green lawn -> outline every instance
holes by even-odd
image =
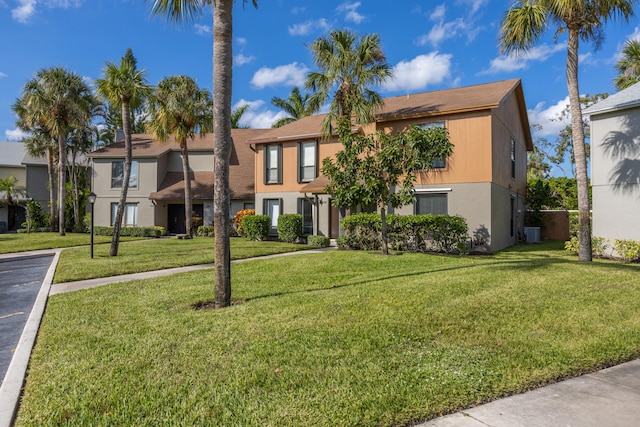
[[[558,245],[531,245],[489,256],[464,257],[414,254],[384,257],[373,253],[336,251],[249,262],[232,266],[234,307],[222,310],[194,310],[213,296],[212,271],[187,273],[165,278],[125,283],[53,296],[49,300],[33,355],[16,425],[221,426],[297,426],[408,425],[469,406],[640,356],[640,266],[598,260],[588,265],[564,254]]]
[[[110,244],[96,245],[94,249],[94,258],[90,259],[90,252],[88,247],[75,248],[67,249],[61,253],[60,260],[54,278],[54,283],[60,283],[87,279],[194,265],[214,263],[214,238],[197,237],[192,239],[181,240],[174,238],[150,239],[123,243],[119,244],[118,257],[109,257]],[[236,259],[253,257],[301,250],[312,249],[311,246],[271,241],[261,242],[250,241],[243,238],[232,238],[231,243],[231,258]]]
[[[61,236],[57,233],[45,232],[47,233],[29,233],[31,234],[22,233],[0,234],[0,254],[37,250],[62,248],[85,245],[87,246],[86,253],[89,254],[90,235],[86,233],[68,233],[64,236]],[[94,242],[97,244],[111,242],[111,236],[94,236]],[[139,240],[139,237],[122,237],[121,241]]]

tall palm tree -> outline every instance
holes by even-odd
[[[96,85],[98,93],[113,105],[120,104],[123,127],[125,147],[124,174],[120,198],[117,210],[109,255],[117,257],[121,230],[131,173],[132,157],[131,126],[131,105],[139,104],[151,93],[151,88],[146,82],[144,70],[138,70],[135,63],[123,56],[119,66],[112,62],[107,62],[104,71],[104,77],[96,80]]]
[[[240,125],[240,121],[245,113],[250,108],[250,104],[244,104],[239,106],[232,110],[231,115],[231,128],[234,129],[242,128],[243,130],[250,127],[247,125]]]
[[[186,233],[191,237],[193,224],[192,219],[193,215],[191,185],[191,176],[188,155],[187,139],[194,137],[197,132],[202,138],[205,133],[212,131],[212,101],[210,93],[207,89],[200,89],[193,78],[184,76],[170,76],[159,82],[149,101],[149,111],[150,115],[146,129],[162,142],[166,142],[170,134],[174,135],[176,142],[180,145],[184,180],[185,210],[185,221]]]
[[[549,26],[555,26],[557,35],[566,32],[568,36],[566,72],[571,114],[571,119],[574,153],[576,164],[576,175],[578,187],[578,200],[579,222],[578,238],[580,243],[579,252],[579,261],[592,261],[590,214],[590,207],[588,195],[588,185],[586,151],[578,81],[578,57],[580,40],[594,42],[595,47],[599,49],[604,37],[603,24],[613,18],[621,17],[627,20],[633,15],[634,0],[518,0],[504,15],[500,30],[500,50],[506,53],[526,51],[538,42]]]
[[[229,165],[232,145],[231,132],[232,66],[232,12],[234,0],[154,0],[152,11],[154,15],[163,15],[176,22],[188,21],[200,15],[205,5],[213,5],[213,77],[214,99],[213,113],[214,139],[214,202],[215,274],[214,307],[219,308],[230,306],[231,302],[230,247],[230,218]],[[252,4],[257,8],[257,0],[251,0]],[[244,4],[249,0],[242,0]]]
[[[96,103],[93,95],[89,87],[79,75],[59,67],[54,67],[47,69],[42,69],[37,72],[35,77],[26,83],[23,92],[22,107],[30,112],[32,123],[40,125],[51,135],[55,135],[58,143],[58,222],[59,232],[61,236],[65,235],[65,216],[64,209],[65,205],[67,161],[67,139],[72,128],[82,127],[85,123],[87,114],[92,110]]]
[[[287,113],[290,117],[285,117],[275,122],[272,126],[274,128],[278,128],[304,117],[310,116],[314,114],[319,110],[320,106],[316,97],[312,103],[312,95],[308,93],[301,94],[299,87],[295,86],[291,91],[290,96],[286,99],[278,97],[272,97],[271,104],[280,108]]]
[[[392,71],[380,46],[380,37],[376,34],[371,34],[361,37],[348,30],[334,30],[326,37],[322,37],[314,41],[311,48],[318,71],[309,73],[307,77],[306,88],[315,92],[310,101],[312,105],[321,105],[331,97],[331,103],[329,112],[322,126],[323,134],[330,135],[332,123],[336,123],[339,116],[354,119],[358,123],[367,123],[373,121],[375,110],[382,106],[383,100],[381,96],[370,88],[382,83],[392,76]]]
[[[49,218],[51,230],[55,229],[57,200],[56,193],[56,177],[57,147],[56,137],[50,134],[43,123],[40,123],[41,117],[28,109],[25,105],[25,97],[19,99],[12,105],[12,109],[18,118],[17,123],[18,128],[29,133],[29,136],[23,140],[28,155],[37,158],[46,158],[47,162],[49,201]]]
[[[640,82],[640,40],[631,39],[626,42],[622,51],[622,56],[615,66],[619,74],[614,80],[614,84],[618,90],[622,90],[636,83]]]

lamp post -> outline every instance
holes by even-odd
[[[88,200],[91,206],[91,212],[90,235],[90,256],[92,260],[94,257],[94,206],[96,199],[97,195],[93,192],[91,192],[88,196]]]

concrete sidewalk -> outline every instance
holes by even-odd
[[[557,383],[528,392],[495,401],[421,424],[415,427],[545,427],[551,426],[594,427],[631,427],[640,426],[640,359]]]

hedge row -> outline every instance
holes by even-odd
[[[415,252],[428,252],[463,253],[469,251],[468,240],[468,227],[465,219],[459,216],[437,215],[405,215],[389,214],[387,218],[387,230],[390,249]],[[345,235],[338,239],[338,245],[344,248],[368,250],[377,250],[381,248],[381,219],[379,214],[371,213],[349,215],[342,220],[342,227],[345,231]]]
[[[149,237],[156,238],[161,236],[165,234],[165,228],[160,226],[150,226],[146,227],[136,226],[126,226],[121,228],[120,236],[135,237]],[[94,227],[94,234],[102,236],[109,236],[113,235],[113,227],[111,226],[106,227],[102,226]]]
[[[592,255],[596,257],[605,258],[610,257],[611,253],[607,249],[611,248],[614,250],[616,255],[624,261],[635,262],[640,261],[640,242],[627,239],[615,239],[611,247],[608,239],[602,237],[592,236]],[[565,242],[565,250],[575,255],[577,255],[579,251],[579,242],[578,238],[574,236],[569,241]]]

